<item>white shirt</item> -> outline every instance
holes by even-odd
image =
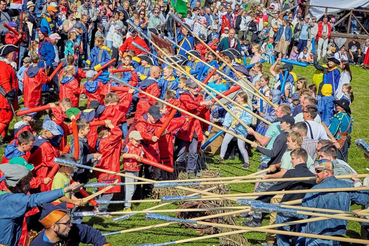
[[[350,84],[351,77],[349,73],[347,71],[343,71],[340,76],[340,78],[338,86],[336,91],[335,92],[335,98],[337,99],[341,99],[344,95],[344,93],[342,91],[342,86],[345,84]]]
[[[307,126],[307,136],[313,139],[319,140],[324,139],[322,140],[327,140],[329,139],[326,132],[324,127],[320,124],[314,121],[305,121]]]
[[[303,117],[303,113],[302,112],[298,114],[293,118],[295,119],[295,123],[299,122],[303,122],[304,121]],[[319,114],[315,117],[314,121],[317,123],[321,124],[321,118]]]

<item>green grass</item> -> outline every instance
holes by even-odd
[[[187,229],[177,224],[170,226],[125,234],[108,236],[107,239],[112,245],[135,245],[149,243],[160,243],[188,238],[202,236],[198,232]],[[367,141],[369,140],[368,133],[368,126],[367,105],[369,105],[369,100],[368,96],[369,86],[368,80],[369,76],[369,72],[353,65],[352,69],[353,79],[352,83],[355,95],[355,100],[352,105],[352,110],[354,118],[354,126],[352,134],[352,142],[358,138],[362,138]],[[144,215],[137,215],[126,221],[114,222],[106,218],[86,218],[85,222],[104,233],[114,231],[129,229],[163,223],[159,221],[148,221],[144,219]],[[209,159],[208,165],[210,168],[219,170],[220,176],[234,176],[247,175],[256,172],[259,162],[258,154],[254,154],[250,161],[251,165],[250,171],[241,169],[242,164],[239,160],[227,161],[224,163],[218,163]],[[369,166],[364,158],[362,151],[353,144],[349,151],[349,164],[360,173],[366,173],[365,168]],[[253,192],[253,184],[233,184],[228,186],[229,193]],[[312,84],[312,76],[316,70],[311,66],[304,68],[294,66],[294,71],[297,75],[306,77]],[[259,245],[261,240],[265,240],[265,234],[253,232],[245,234],[252,245]],[[349,222],[348,227],[348,236],[358,238],[360,231],[360,225],[356,222]],[[196,241],[189,245],[207,246],[210,245],[219,245],[219,240],[215,238],[202,241]],[[133,210],[143,210],[158,204],[150,203],[143,203],[134,206]],[[179,207],[177,203],[163,207],[170,209]],[[112,210],[117,211],[122,210],[123,206],[112,206]],[[4,148],[0,148],[0,156],[3,156]],[[263,221],[264,226],[269,223],[267,219]],[[15,124],[13,120],[11,125]],[[219,157],[215,155],[214,159]]]

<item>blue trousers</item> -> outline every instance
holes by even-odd
[[[189,144],[188,151],[188,159],[186,169],[187,173],[193,172],[191,171],[197,172],[197,161],[198,155],[197,151],[198,147],[198,140],[194,138],[193,138],[191,142],[188,142],[184,140],[179,140],[178,143],[178,147],[176,151],[175,156],[177,156],[179,161],[183,161],[186,154],[186,148],[187,144]]]

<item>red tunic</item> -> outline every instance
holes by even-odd
[[[137,109],[135,115],[135,119],[137,120],[144,114],[148,112],[149,108],[155,104],[156,100],[151,97],[139,92],[138,94],[138,98],[140,99],[137,105]],[[141,82],[142,83],[140,89],[158,98],[160,95],[160,89],[156,80],[152,79],[153,78],[149,78]]]
[[[58,151],[45,139],[40,136],[38,136],[35,141],[34,145],[31,151],[31,155],[28,162],[34,165],[33,175],[38,178],[42,180],[47,177],[51,178],[51,181],[47,184],[42,183],[40,186],[40,191],[47,191],[51,190],[52,180],[59,168],[59,165],[54,163],[53,160],[54,158],[59,156]]]
[[[152,137],[156,135],[156,134],[160,129],[162,125],[162,123],[160,120],[156,122],[158,123],[153,124],[148,122],[147,114],[145,114],[140,117],[135,127],[136,130],[139,131],[143,139],[143,145],[145,149],[145,153],[147,157],[151,160],[156,162],[160,162],[160,160],[159,141],[155,142],[152,141]]]
[[[99,162],[95,167],[116,172],[120,172],[120,157],[122,145],[122,131],[116,125],[111,131],[111,135],[105,138],[101,139],[98,148],[98,152],[102,154],[102,156]],[[107,183],[113,183],[117,179],[120,183],[121,177],[117,175],[113,175],[106,173],[99,172],[95,172],[98,182]],[[119,193],[121,190],[121,186],[115,186],[113,187],[104,193]],[[114,181],[108,181],[112,179]]]
[[[44,68],[39,68],[38,72],[37,73],[34,77],[29,77],[28,73],[27,72],[30,68],[34,70],[34,67],[29,67],[29,68],[25,70],[23,84],[24,82],[24,106],[30,108],[36,107],[42,105],[41,93],[42,85],[48,83],[49,79],[44,72]]]
[[[197,138],[200,143],[203,139],[203,133],[201,125],[199,120],[196,119],[188,116],[184,113],[181,113],[183,116],[188,118],[188,121],[183,126],[178,135],[178,139],[179,138],[186,141],[192,141],[192,140],[196,131]],[[193,114],[198,115],[199,115],[204,108],[205,107],[200,105],[200,104],[203,100],[202,96],[198,95],[195,97],[191,94],[187,92],[185,92],[180,95],[181,108]]]
[[[60,101],[65,98],[69,98],[70,99],[72,103],[72,107],[78,107],[79,105],[79,97],[80,91],[79,84],[78,80],[74,77],[70,77],[67,81],[69,82],[63,83],[64,78],[65,80],[66,78],[67,77],[63,78],[61,83],[60,86],[60,91],[59,93]]]
[[[0,61],[0,86],[4,89],[5,93],[8,93],[11,89],[15,89],[18,93],[18,81],[14,70],[12,66],[4,61]],[[11,108],[8,102],[4,96],[0,94],[0,123],[2,123],[8,125],[11,120],[12,120],[13,114],[11,110]],[[19,109],[18,108],[18,104],[17,100],[15,100],[13,105],[15,110]]]
[[[95,100],[99,101],[100,105],[103,105],[105,96],[107,93],[106,86],[101,82],[97,81],[93,83],[97,83],[97,87],[96,90],[91,90],[86,88],[88,82],[87,81],[81,89],[81,94],[85,94],[87,97],[87,107],[88,107],[91,101]]]
[[[115,126],[116,126],[123,121],[124,121],[125,117],[128,111],[128,108],[120,105],[109,105],[108,107],[107,105],[104,111],[101,115],[99,119],[100,120],[111,120],[112,124]]]
[[[123,166],[125,171],[132,172],[136,172],[140,171],[141,166],[139,162],[134,158],[124,158],[123,161]],[[140,143],[136,148],[133,144],[129,143],[126,145],[127,151],[126,153],[133,154],[135,154],[141,157],[143,152],[143,147]]]
[[[144,52],[140,49],[135,46],[132,45],[132,42],[134,42],[141,46],[147,50],[149,50],[149,49],[146,43],[143,39],[138,36],[134,39],[131,37],[127,38],[123,44],[119,49],[119,51],[121,51],[123,53],[129,50],[134,50],[136,54],[136,56],[141,54],[145,54],[145,52]]]

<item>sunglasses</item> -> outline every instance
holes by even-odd
[[[316,174],[317,173],[320,173],[327,170],[323,169],[315,169]]]
[[[159,12],[154,12],[154,14],[159,14]]]

